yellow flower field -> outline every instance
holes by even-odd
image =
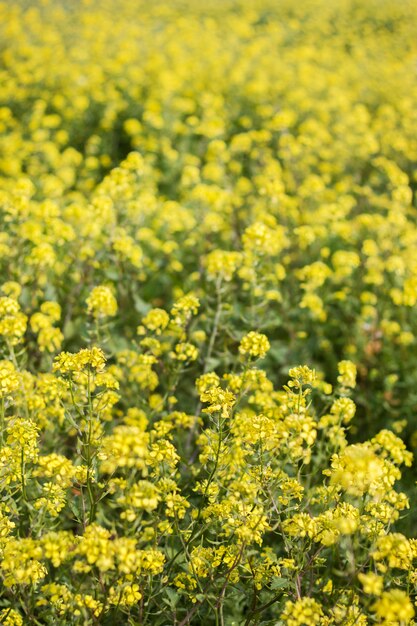
[[[416,449],[417,445],[417,0],[154,0],[3,0],[0,4],[0,460],[0,623],[6,626],[367,626],[417,625]]]

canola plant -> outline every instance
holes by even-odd
[[[206,0],[73,0],[0,2],[0,340],[0,622],[5,626],[189,626],[403,626],[416,624],[417,559],[415,455],[417,451],[417,0]]]

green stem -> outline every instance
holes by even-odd
[[[19,371],[19,367],[13,345],[10,341],[7,341],[7,345],[9,352],[11,360],[16,370]],[[24,406],[25,416],[28,420],[29,414],[27,397],[23,381],[20,377],[20,386],[23,398],[24,398]]]
[[[1,397],[0,406],[0,448],[2,447],[4,443],[5,423],[5,401],[4,396]]]
[[[210,485],[218,468],[221,449],[221,447],[223,440],[223,419],[219,414],[219,421],[218,425],[219,433],[219,437],[215,460],[213,468],[209,476],[202,498],[202,500],[198,509],[197,516],[195,520],[193,529],[189,538],[185,544],[187,550],[192,541],[200,537],[203,533],[205,529],[204,527],[198,531],[197,526],[199,521],[200,521],[205,499],[207,495]],[[168,566],[167,570],[167,574],[171,571],[173,564],[183,551],[181,548],[173,557]]]
[[[86,450],[87,478],[87,489],[90,507],[89,516],[89,525],[94,521],[96,512],[96,505],[93,487],[92,474],[93,466],[92,468],[93,456],[91,447],[92,433],[92,425],[93,411],[91,393],[91,373],[88,371],[88,384],[87,388],[88,398],[88,413],[87,418],[88,424],[86,444],[85,446]]]
[[[22,447],[21,452],[21,481],[22,495],[25,502],[27,499],[26,491],[25,474],[25,473],[24,451]]]

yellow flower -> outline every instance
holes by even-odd
[[[378,623],[385,626],[402,626],[410,623],[414,616],[415,612],[411,601],[406,592],[400,589],[392,589],[382,593],[382,594],[375,603],[372,608],[378,620]]]
[[[239,252],[215,250],[206,257],[205,262],[207,269],[207,274],[209,279],[213,280],[221,276],[225,281],[231,281],[233,276],[242,260]]]
[[[195,361],[198,356],[198,349],[194,345],[184,342],[180,342],[175,347],[175,352],[171,353],[173,358],[179,361]]]
[[[55,358],[53,367],[54,371],[59,371],[64,374],[76,372],[81,372],[87,368],[91,368],[97,372],[103,371],[106,360],[102,348],[94,347],[90,349],[83,349],[76,353],[62,352]]]
[[[280,617],[287,626],[310,626],[322,624],[323,613],[321,605],[317,601],[312,598],[305,597],[294,602],[290,601],[286,602],[284,610]]]
[[[222,417],[229,417],[232,409],[236,401],[234,394],[229,391],[223,389],[219,386],[215,386],[201,392],[200,398],[203,403],[209,403],[209,406],[202,410],[208,414],[220,413]]]
[[[112,317],[116,315],[118,307],[117,306],[117,302],[110,288],[101,284],[100,286],[94,287],[86,301],[88,313],[93,315],[95,318]]]
[[[383,578],[380,576],[372,572],[366,573],[358,573],[358,578],[362,585],[364,593],[379,596],[381,595],[383,588]]]
[[[268,339],[264,334],[252,331],[246,335],[242,338],[239,346],[239,350],[240,354],[244,356],[247,355],[253,358],[264,358],[269,350],[270,346]]]
[[[12,298],[5,296],[0,298],[0,335],[2,335],[13,345],[18,344],[21,340],[26,331],[27,323],[27,316],[20,311],[20,306],[18,302]]]
[[[344,387],[350,388],[354,388],[356,385],[356,380],[357,370],[355,365],[353,362],[346,360],[338,362],[338,367],[339,375],[337,379],[339,383]]]
[[[156,334],[160,334],[168,325],[169,321],[169,317],[168,313],[164,310],[159,308],[154,308],[143,318],[142,322],[143,326],[149,330],[156,332]]]
[[[2,360],[0,363],[0,397],[4,398],[10,395],[14,392],[19,388],[19,376],[15,369],[13,363],[9,361]]]
[[[117,587],[111,587],[109,595],[109,602],[114,605],[121,606],[129,607],[134,605],[138,603],[142,597],[142,593],[140,591],[139,585],[135,583],[131,584],[122,584]]]
[[[0,615],[0,623],[4,626],[23,626],[23,619],[19,612],[9,607],[1,610]]]

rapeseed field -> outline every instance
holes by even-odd
[[[6,626],[367,626],[416,625],[417,557],[417,129],[417,0],[17,0],[0,2],[0,566],[0,623]]]

